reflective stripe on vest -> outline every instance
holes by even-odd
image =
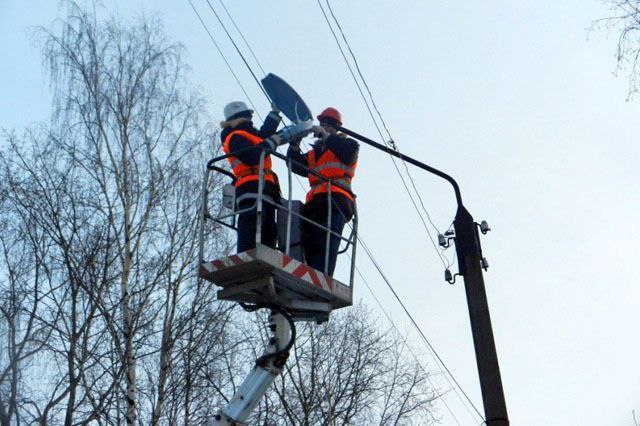
[[[347,174],[352,176],[355,172],[355,166],[348,166],[342,163],[328,162],[321,165],[317,166],[314,170],[319,173],[327,169],[338,169]]]
[[[233,172],[237,179],[234,185],[237,187],[247,182],[259,180],[259,166],[249,166],[245,164],[234,155],[230,155],[227,159],[228,160]],[[226,154],[230,154],[230,150],[229,146],[231,138],[234,134],[240,136],[249,141],[254,145],[261,143],[264,139],[258,136],[243,130],[234,130],[228,134],[223,143],[223,150]],[[277,180],[275,173],[271,171],[272,165],[270,155],[266,154],[264,160],[263,167],[265,179],[266,182],[270,182],[276,184]]]
[[[308,161],[309,169],[322,177],[331,181],[331,192],[343,194],[349,199],[353,201],[353,194],[351,188],[351,181],[355,173],[357,162],[350,165],[341,162],[338,158],[332,151],[328,150],[321,154],[316,162],[315,151],[311,150],[308,154]],[[319,194],[328,192],[328,182],[309,172],[309,181],[312,189],[307,193],[306,201],[308,202],[315,196]]]

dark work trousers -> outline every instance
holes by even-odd
[[[327,231],[311,223],[304,222],[304,240],[305,260],[308,265],[319,271],[324,272],[325,268],[325,258]],[[327,274],[333,277],[339,248],[341,240],[339,235],[341,235],[344,227],[349,218],[334,204],[331,209],[331,230],[338,234],[330,236]],[[326,203],[314,203],[305,206],[304,215],[306,218],[323,225],[326,229],[328,220],[328,215]]]
[[[255,248],[256,238],[256,223],[257,216],[256,199],[247,199],[240,202],[237,207],[238,210],[243,210],[252,206],[255,207],[253,209],[238,215],[237,228],[237,252],[239,253],[250,249]],[[275,217],[276,211],[276,207],[263,201],[262,208],[262,216],[261,243],[272,248],[276,247],[277,230]]]

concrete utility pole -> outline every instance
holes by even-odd
[[[466,294],[478,371],[485,415],[485,423],[489,426],[508,426],[509,422],[499,366],[482,272],[483,261],[481,252],[477,226],[472,217],[463,204],[458,184],[452,177],[434,168],[358,134],[346,128],[338,127],[338,130],[356,139],[395,157],[438,176],[450,182],[454,189],[458,206],[454,222],[456,251],[458,259],[459,274],[464,278]]]
[[[479,376],[484,408],[486,424],[490,426],[508,426],[509,422],[499,366],[484,283],[481,264],[482,260],[476,222],[460,202],[454,222],[456,249],[458,258],[459,272],[464,278],[465,288]]]

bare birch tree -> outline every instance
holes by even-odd
[[[19,143],[14,136],[8,137],[10,148],[0,156],[2,180],[8,189],[5,200],[7,222],[22,236],[26,260],[18,270],[14,264],[5,268],[14,277],[20,277],[24,291],[32,297],[31,303],[21,307],[19,314],[24,317],[6,318],[10,329],[27,325],[26,330],[38,329],[35,349],[28,353],[39,380],[51,379],[54,384],[48,398],[36,396],[43,390],[39,383],[34,384],[31,399],[25,399],[28,393],[23,382],[24,415],[31,421],[45,424],[49,415],[63,416],[69,424],[73,413],[87,395],[81,388],[82,378],[86,367],[95,361],[92,343],[100,340],[102,332],[94,326],[99,314],[97,304],[87,297],[86,282],[92,282],[98,288],[104,261],[109,261],[101,249],[109,246],[104,225],[87,214],[87,203],[92,201],[92,195],[77,180],[78,176],[46,137],[32,133]],[[7,250],[4,258],[14,260],[17,253],[15,246]],[[65,373],[53,369],[37,368],[50,363],[63,368]],[[64,399],[67,408],[60,408]],[[28,139],[39,144],[25,143]],[[16,421],[21,417],[16,412]]]
[[[40,29],[46,67],[54,91],[54,113],[50,125],[20,135],[4,134],[8,146],[0,154],[0,351],[0,423],[53,425],[202,424],[231,397],[262,348],[263,325],[232,305],[216,302],[214,285],[196,280],[199,194],[203,168],[216,135],[208,119],[203,98],[187,84],[183,48],[166,40],[158,20],[144,19],[126,25],[115,19],[99,20],[94,11],[66,1],[67,15],[52,29]],[[397,336],[380,331],[363,307],[336,314],[324,326],[303,325],[285,373],[273,391],[264,399],[253,420],[267,424],[428,424],[432,418],[432,400],[438,396],[426,384],[427,375],[403,350]],[[228,234],[214,230],[208,241],[210,256],[221,256],[229,250]],[[213,179],[212,192],[221,183]]]
[[[35,354],[41,351],[49,339],[51,331],[42,325],[37,319],[43,305],[42,299],[47,296],[45,288],[50,272],[45,260],[45,256],[52,244],[46,239],[44,230],[37,228],[27,211],[16,208],[15,187],[7,177],[6,164],[0,163],[0,240],[1,257],[0,278],[0,425],[18,424],[22,423],[21,406],[25,401],[28,391],[25,386],[23,372],[31,363]]]
[[[435,424],[433,401],[440,397],[427,380],[429,375],[407,351],[406,346],[399,336],[379,329],[370,313],[362,306],[356,306],[344,312],[335,313],[329,322],[320,326],[306,324],[300,327],[299,336],[282,378],[276,384],[275,395],[270,396],[256,417],[256,423],[267,421],[271,424],[322,425],[365,424],[393,425],[402,424]]]
[[[164,423],[167,391],[180,355],[178,341],[202,339],[192,328],[225,317],[228,307],[217,304],[213,287],[196,281],[197,225],[201,173],[215,135],[206,116],[203,99],[185,83],[186,67],[181,46],[168,43],[157,20],[145,20],[126,26],[113,19],[100,22],[94,13],[67,1],[68,13],[55,30],[40,29],[46,62],[54,91],[55,108],[51,129],[22,136],[6,135],[10,146],[3,154],[3,206],[10,210],[14,232],[2,240],[5,250],[2,280],[7,286],[4,328],[10,352],[2,366],[6,374],[1,378],[0,420],[25,418],[27,423],[73,424],[97,421],[110,424]],[[24,383],[33,383],[33,394],[23,395],[21,418],[18,414],[19,363],[29,354],[34,362]],[[46,271],[41,299],[22,301],[37,284],[38,265]],[[29,259],[19,262],[20,239],[30,236],[25,230],[42,234],[41,240],[29,240]],[[190,376],[210,359],[198,359],[180,374]],[[22,326],[20,334],[13,327],[32,318],[42,330]],[[220,331],[222,326],[210,328],[209,337]],[[212,239],[225,240],[226,235],[211,235]]]
[[[640,0],[603,0],[603,3],[609,7],[611,16],[594,22],[594,27],[604,26],[608,30],[617,34],[617,43],[616,58],[617,62],[616,73],[623,73],[627,75],[629,84],[628,99],[631,99],[640,89],[640,70],[639,66],[640,52]]]

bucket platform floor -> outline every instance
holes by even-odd
[[[223,288],[218,291],[218,299],[255,304],[272,304],[286,308],[295,318],[324,321],[332,310],[352,305],[353,292],[351,287],[303,263],[265,245],[258,244],[256,248],[220,259],[201,263],[199,273],[200,277]]]

